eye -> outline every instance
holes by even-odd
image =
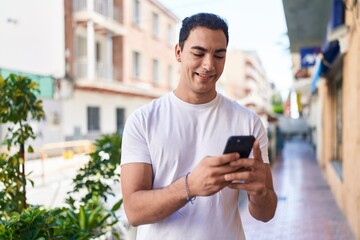
[[[193,53],[193,55],[197,57],[201,57],[205,55],[201,53]]]
[[[215,55],[215,58],[219,59],[223,59],[225,57],[223,56],[219,56]]]

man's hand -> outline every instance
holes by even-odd
[[[261,196],[266,194],[267,189],[266,184],[266,164],[263,162],[258,140],[257,142],[256,140],[253,147],[254,159],[246,158],[241,158],[234,161],[230,162],[230,166],[237,167],[238,171],[227,174],[224,176],[225,180],[230,182],[235,181],[235,183],[230,183],[229,187],[233,188],[246,190],[250,196],[255,195]],[[236,184],[236,181],[241,182]]]
[[[240,170],[230,173],[224,175],[224,180],[233,182],[229,186],[230,188],[246,190],[249,197],[249,210],[253,217],[259,220],[266,221],[270,220],[274,216],[277,203],[276,195],[274,191],[271,172],[269,164],[263,162],[258,140],[256,140],[253,146],[253,151],[254,159],[240,159],[230,162],[230,166],[236,167]]]
[[[212,195],[227,186],[232,182],[225,179],[223,175],[236,171],[239,167],[230,163],[239,159],[239,153],[232,153],[219,156],[208,156],[203,159],[191,172],[188,177],[189,193],[190,197],[197,196],[208,196]]]

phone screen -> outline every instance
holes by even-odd
[[[255,137],[251,135],[243,135],[241,136],[233,136],[229,137],[224,150],[224,154],[229,153],[237,152],[240,154],[240,158],[248,158],[252,149],[254,141],[255,141]]]

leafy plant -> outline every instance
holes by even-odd
[[[8,78],[4,79],[0,76],[0,92],[2,93],[0,101],[0,123],[11,124],[6,135],[5,142],[9,151],[15,145],[19,146],[19,151],[12,155],[7,153],[0,153],[0,239],[7,239],[11,240],[24,239],[44,240],[71,239],[82,240],[95,238],[101,236],[110,231],[115,238],[120,239],[120,234],[112,227],[119,221],[115,213],[122,204],[122,198],[110,209],[106,208],[103,201],[107,202],[107,196],[113,194],[110,184],[119,181],[120,177],[119,173],[121,138],[117,135],[104,135],[95,142],[95,150],[90,156],[90,161],[81,169],[73,180],[74,187],[66,201],[70,207],[58,208],[47,210],[40,206],[33,206],[27,207],[26,200],[26,180],[33,184],[25,175],[25,144],[26,140],[35,138],[34,132],[29,124],[29,120],[39,121],[45,116],[41,100],[37,99],[35,94],[38,90],[38,85],[26,77],[11,74]],[[29,145],[28,153],[34,150]]]
[[[283,103],[283,101],[280,93],[274,93],[271,100],[272,101],[273,111],[275,113],[279,114],[283,114],[284,110]]]
[[[122,204],[122,199],[115,203],[111,210],[106,210],[102,201],[106,202],[109,195],[115,196],[111,188],[110,184],[120,181],[120,172],[119,168],[120,164],[121,138],[116,133],[103,135],[98,139],[94,143],[95,148],[94,152],[90,154],[90,160],[85,166],[78,170],[77,174],[73,180],[74,187],[72,191],[68,192],[69,196],[66,200],[70,207],[67,213],[69,216],[68,221],[73,221],[73,228],[76,224],[74,231],[82,234],[78,239],[87,234],[92,235],[96,233],[99,236],[110,230],[113,236],[120,239],[119,233],[111,228],[119,221],[115,213]]]
[[[60,226],[55,217],[56,216],[53,211],[48,211],[38,206],[25,209],[20,213],[14,212],[13,213],[9,221],[0,221],[0,239],[6,239],[10,240],[21,239],[55,239],[63,239],[60,234],[55,233]],[[60,237],[56,237],[57,234]]]
[[[74,202],[76,201],[72,195],[82,193],[83,195],[80,200],[80,204],[85,204],[95,196],[106,201],[108,195],[114,196],[113,192],[108,182],[119,182],[120,178],[120,172],[118,168],[120,164],[120,160],[121,138],[116,134],[110,134],[108,135],[104,135],[95,141],[95,151],[90,154],[91,159],[84,167],[79,170],[75,178],[73,179],[74,189],[68,193],[70,194],[66,202],[75,209]]]
[[[37,99],[36,93],[39,92],[38,84],[32,81],[28,77],[11,74],[5,79],[0,76],[0,90],[1,94],[0,103],[0,123],[9,125],[4,141],[9,151],[14,145],[19,147],[19,151],[12,155],[2,154],[0,157],[0,177],[1,181],[0,190],[0,215],[7,217],[7,213],[14,211],[20,212],[27,207],[26,200],[26,185],[27,181],[25,173],[25,142],[29,139],[34,139],[35,135],[29,123],[30,120],[34,120],[39,121],[45,117],[42,105],[42,101]],[[33,152],[32,146],[28,146],[28,152]]]
[[[118,232],[112,230],[112,226],[116,224],[118,220],[117,216],[115,215],[115,211],[119,208],[122,202],[113,207],[111,210],[107,210],[95,197],[86,205],[81,205],[78,210],[68,209],[64,209],[64,210],[60,218],[62,223],[61,231],[60,231],[65,239],[86,239],[98,237],[103,235],[109,231],[111,231],[113,236],[120,240],[120,236]]]

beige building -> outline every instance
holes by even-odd
[[[105,0],[101,1],[91,0],[65,0],[65,15],[66,81],[60,81],[61,119],[62,133],[66,139],[95,138],[101,133],[110,133],[122,130],[125,120],[129,114],[142,105],[172,89],[175,83],[178,68],[174,55],[174,47],[176,39],[176,25],[179,19],[158,2],[154,0]]]
[[[299,80],[297,86],[299,91],[306,95],[308,108],[307,115],[310,126],[313,131],[318,161],[337,202],[347,219],[357,239],[360,239],[360,162],[358,157],[360,150],[360,115],[358,107],[360,103],[360,15],[360,2],[349,0],[343,1],[333,0],[325,4],[321,1],[314,1],[309,9],[316,12],[312,14],[307,14],[308,18],[320,23],[325,19],[318,18],[325,15],[329,25],[324,25],[318,32],[325,33],[325,42],[317,59],[319,64],[311,69],[310,82],[306,80],[302,86]],[[288,15],[287,22],[291,29],[296,29],[295,15],[290,9],[295,9],[291,0],[284,0],[285,11]],[[307,42],[293,34],[295,44]],[[315,25],[301,23],[311,29]],[[320,72],[320,76],[315,75]]]
[[[0,73],[6,78],[8,74],[13,73],[25,75],[39,83],[44,108],[46,115],[46,120],[40,123],[31,123],[37,137],[32,145],[37,147],[47,143],[79,139],[95,139],[101,134],[121,132],[126,118],[136,109],[155,98],[174,88],[177,81],[178,64],[175,60],[174,49],[177,34],[176,25],[180,20],[156,0],[57,0],[51,1],[41,0],[41,4],[28,3],[20,11],[16,3],[1,3],[2,13],[11,20],[6,23],[4,35],[10,36],[2,43],[2,49],[8,49],[0,59]],[[5,135],[6,126],[0,126],[0,138]],[[30,40],[18,42],[19,36]],[[14,56],[15,50],[21,53]]]
[[[219,80],[218,87],[219,91],[225,95],[237,101],[241,104],[257,112],[262,118],[264,124],[268,127],[268,118],[272,111],[271,107],[272,85],[268,80],[263,66],[256,52],[235,50],[233,51],[228,51],[227,54],[225,67],[221,79]]]
[[[360,112],[359,110],[360,102],[360,17],[358,14],[360,10],[360,2],[346,1],[347,6],[345,18],[345,24],[348,30],[339,39],[347,50],[345,54],[336,60],[326,79],[321,82],[319,88],[319,94],[320,100],[323,104],[322,114],[323,116],[322,146],[320,162],[330,186],[339,205],[342,209],[348,220],[350,225],[358,239],[360,239],[360,176],[359,172],[360,166],[359,156],[360,148]]]

